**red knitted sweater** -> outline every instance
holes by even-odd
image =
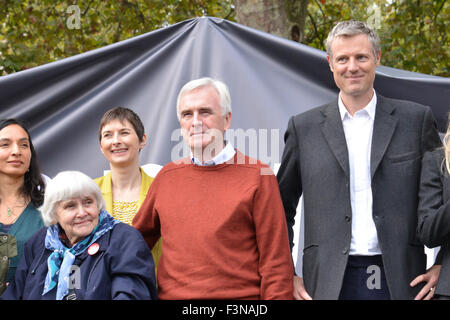
[[[133,221],[133,225],[142,233],[150,248],[162,237],[162,254],[158,268],[158,294],[160,299],[292,299],[293,289],[293,269],[289,246],[285,216],[276,179],[269,167],[237,151],[235,157],[227,163],[209,167],[197,166],[190,163],[186,163],[186,159],[166,165],[157,176],[152,184],[145,200]]]

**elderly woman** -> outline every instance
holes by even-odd
[[[427,292],[428,296],[432,297],[434,292],[435,299],[450,300],[450,192],[450,116],[449,119],[449,125],[444,140],[444,146],[432,152],[426,153],[423,158],[421,180],[419,196],[418,223],[418,234],[423,243],[430,248],[441,246],[434,268],[440,269],[439,277],[435,289],[433,288]]]
[[[1,298],[6,299],[60,300],[65,299],[156,299],[156,289],[153,259],[150,251],[139,232],[130,226],[112,218],[104,209],[105,203],[99,188],[96,183],[83,173],[74,171],[65,171],[55,176],[46,188],[43,206],[40,208],[44,222],[49,227],[40,229],[25,245],[24,255],[19,264],[15,277]]]

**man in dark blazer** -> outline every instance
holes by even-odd
[[[339,96],[335,101],[290,118],[285,136],[285,147],[280,168],[277,175],[288,224],[291,251],[293,246],[293,225],[299,198],[303,194],[304,206],[304,232],[303,275],[294,276],[294,297],[301,299],[403,299],[422,298],[437,282],[436,267],[426,271],[426,257],[423,244],[416,237],[418,194],[422,154],[440,145],[440,140],[431,110],[427,107],[411,102],[385,98],[374,91],[373,86],[376,68],[379,64],[381,52],[378,35],[362,21],[345,21],[336,25],[329,35],[327,41],[327,57],[336,84],[340,90]],[[425,282],[425,286],[410,284],[415,278],[417,282]]]

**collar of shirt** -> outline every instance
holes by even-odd
[[[199,160],[193,156],[192,151],[191,154],[192,163],[196,165],[203,166],[211,166],[218,165],[224,163],[233,158],[236,152],[232,144],[231,143],[226,141],[226,147],[222,149],[220,153],[211,160],[207,161],[203,163]]]
[[[362,109],[356,112],[364,111],[368,114],[371,120],[374,120],[376,108],[377,99],[375,90],[373,88],[373,93],[374,93],[372,98],[366,106]],[[352,117],[346,108],[341,98],[340,94],[339,93],[338,101],[338,105],[341,118],[343,122],[347,115],[347,117],[352,118]]]

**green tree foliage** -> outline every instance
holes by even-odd
[[[406,0],[394,2],[391,6],[387,7],[386,14],[386,18],[382,29],[384,57],[381,62],[389,63],[390,66],[402,69],[450,77],[450,4],[447,0],[429,1]]]
[[[98,48],[191,18],[205,15],[229,19],[233,19],[233,7],[232,0],[167,0],[163,1],[147,0],[106,0],[63,1],[45,0],[0,0],[0,74],[7,74],[33,67]],[[76,25],[76,12],[69,8],[75,4],[79,9],[79,29]]]
[[[234,0],[90,0],[68,1],[40,0],[0,0],[0,75],[19,71],[101,47],[181,21],[203,15],[235,20]],[[446,77],[450,77],[449,56],[449,47],[450,0],[354,0],[350,1],[332,0],[284,0],[287,6],[288,18],[301,29],[303,23],[291,17],[296,12],[303,12],[302,6],[307,5],[307,14],[303,30],[298,30],[299,41],[324,51],[324,41],[328,33],[336,22],[348,19],[366,20],[376,28],[382,41],[382,64],[387,66]],[[69,29],[74,13],[67,9],[72,5],[77,5],[80,10],[80,28]]]

